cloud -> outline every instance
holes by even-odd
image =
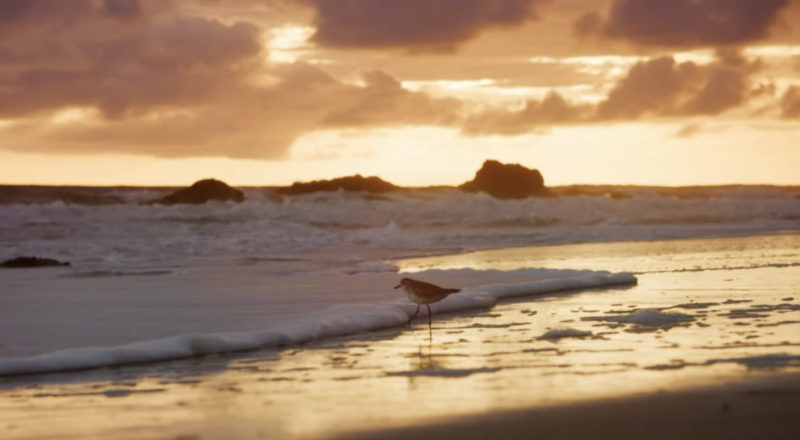
[[[85,25],[63,30],[56,43],[48,36],[29,33],[36,23],[61,23],[54,17],[29,17],[30,24],[19,31],[20,40],[6,39],[0,45],[0,66],[5,67],[0,76],[0,117],[16,116],[46,112],[69,106],[92,106],[100,108],[108,118],[120,118],[128,112],[145,111],[154,107],[181,105],[200,102],[218,91],[225,83],[221,78],[236,81],[247,73],[247,63],[255,60],[261,50],[256,27],[245,23],[226,24],[202,18],[174,16],[156,16],[140,22],[123,25],[112,23],[119,14],[140,14],[132,1],[103,2],[103,8],[113,4],[111,13],[90,9],[85,10],[87,16],[76,21]],[[65,20],[73,11],[59,17]]]
[[[701,65],[691,62],[678,63],[670,55],[636,63],[624,78],[619,81],[611,91],[606,99],[597,106],[597,118],[601,120],[624,119],[634,119],[649,114],[659,116],[696,115],[715,115],[743,103],[750,93],[749,76],[759,69],[760,63],[746,60],[738,52],[728,51],[719,51],[715,62],[707,65]]]
[[[744,104],[750,98],[765,94],[764,85],[751,85],[750,76],[761,68],[760,61],[744,59],[738,51],[722,50],[717,53],[716,61],[705,65],[689,62],[678,63],[672,56],[658,57],[635,63],[625,76],[618,80],[605,99],[595,104],[569,102],[553,91],[543,101],[528,100],[522,110],[514,111],[491,109],[470,116],[463,125],[463,132],[470,134],[493,134],[516,135],[555,125],[574,124],[588,124],[635,120],[650,117],[676,117],[706,115],[715,115]]]
[[[776,23],[778,16],[789,4],[791,0],[615,0],[605,17],[594,11],[583,15],[573,24],[578,34],[595,35],[607,38],[625,40],[638,45],[668,47],[703,47],[725,45],[736,45],[760,40],[768,36],[772,25]]]
[[[22,26],[35,20],[40,22],[54,22],[63,21],[78,17],[94,11],[101,12],[101,10],[96,10],[90,0],[75,0],[70,2],[66,2],[57,0],[28,0],[24,1],[14,0],[0,0],[0,23],[3,23],[5,29]]]
[[[347,84],[337,80],[318,67],[299,63],[275,67],[269,72],[275,82],[266,86],[243,83],[231,84],[225,90],[224,96],[195,105],[127,113],[119,119],[97,118],[60,124],[35,119],[5,130],[6,147],[28,151],[93,152],[123,152],[169,157],[204,156],[224,156],[238,158],[273,159],[283,158],[293,141],[302,135],[319,129],[370,126],[456,124],[461,103],[451,99],[438,99],[404,89],[397,80],[384,72],[374,71],[366,73],[362,85]],[[27,141],[12,142],[14,138]]]
[[[543,100],[528,100],[522,110],[510,112],[503,110],[489,110],[469,117],[463,125],[462,129],[464,133],[473,135],[488,134],[517,135],[532,131],[538,128],[587,121],[592,114],[593,106],[586,104],[576,104],[568,102],[559,94],[551,91]]]
[[[748,102],[756,93],[750,78],[762,66],[732,50],[721,50],[711,64],[681,63],[669,56],[640,61],[618,80],[606,97],[593,98],[593,103],[574,101],[554,90],[542,99],[527,99],[515,110],[499,107],[468,113],[485,95],[456,91],[443,98],[406,88],[394,74],[413,80],[415,69],[451,80],[438,68],[456,59],[464,79],[489,78],[497,89],[519,88],[514,93],[531,93],[519,85],[583,84],[596,81],[600,74],[571,67],[585,62],[575,57],[569,66],[555,57],[552,65],[513,56],[515,65],[504,70],[505,77],[495,75],[494,66],[483,57],[427,56],[423,62],[400,64],[416,57],[393,57],[391,62],[371,57],[372,66],[355,82],[345,81],[363,60],[357,52],[346,54],[354,64],[334,64],[327,68],[305,63],[271,64],[263,46],[268,29],[237,13],[217,19],[213,12],[233,4],[244,7],[254,0],[204,0],[190,3],[155,0],[0,0],[0,148],[39,152],[134,153],[161,156],[221,156],[265,159],[282,158],[296,138],[319,129],[432,125],[455,128],[471,135],[495,134],[514,135],[562,124],[594,124],[645,118],[719,114]],[[273,0],[295,9],[299,1],[316,6],[319,42],[336,46],[406,48],[424,50],[452,48],[491,27],[516,25],[535,17],[536,8],[546,0],[373,1]],[[796,115],[797,91],[784,95],[784,115]],[[615,65],[614,79],[638,58]],[[347,27],[349,40],[336,40]],[[414,22],[410,30],[405,27],[409,19]],[[508,96],[493,102],[509,102]]]
[[[121,18],[131,18],[139,16],[143,9],[139,0],[103,0],[103,8],[106,13],[113,16]]]
[[[693,122],[685,124],[678,129],[673,135],[673,137],[678,138],[691,138],[696,134],[704,130],[705,127],[701,124]]]
[[[783,116],[787,118],[800,118],[800,86],[792,86],[786,91],[781,99],[781,107]]]
[[[313,40],[321,45],[347,48],[408,48],[420,50],[451,50],[459,44],[469,40],[487,28],[516,26],[537,17],[537,6],[550,0],[336,0],[304,0],[315,8],[317,30]]]
[[[404,89],[397,79],[378,69],[365,74],[361,85],[342,83],[320,68],[307,64],[269,65],[262,46],[262,30],[254,24],[186,13],[167,1],[145,0],[32,0],[24,2],[0,0],[0,118],[3,122],[3,149],[93,153],[121,152],[165,156],[223,156],[245,158],[280,158],[298,136],[322,128],[405,125],[456,124],[461,103],[454,99],[438,99]]]
[[[405,90],[397,79],[382,71],[371,71],[364,75],[365,86],[348,90],[336,107],[325,116],[324,123],[328,125],[353,127],[354,126],[405,125],[455,125],[459,119],[461,104],[458,100],[445,98],[437,99],[422,93]]]

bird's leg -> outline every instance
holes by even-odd
[[[431,317],[432,313],[429,305],[427,304],[425,304],[427,308],[428,312],[429,333],[430,340],[431,338],[432,340],[431,320]]]
[[[415,310],[414,314],[410,317],[406,323],[406,325],[409,325],[416,316],[418,314],[420,307],[421,304],[417,304],[416,310]]]

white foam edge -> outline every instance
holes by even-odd
[[[52,373],[183,359],[211,354],[239,352],[268,348],[277,348],[324,338],[342,336],[404,325],[417,307],[411,302],[397,302],[347,306],[339,307],[329,315],[312,322],[304,322],[282,328],[256,331],[207,334],[187,334],[109,347],[90,347],[67,349],[30,357],[6,359],[0,359],[0,376]],[[638,281],[632,273],[611,273],[603,271],[576,271],[574,276],[562,277],[510,284],[496,284],[467,289],[431,306],[433,312],[453,312],[479,308],[488,308],[505,298],[539,295],[563,291],[634,284]]]

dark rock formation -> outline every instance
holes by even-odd
[[[632,195],[622,191],[611,191],[607,193],[605,195],[613,200],[623,200],[632,198]]]
[[[114,194],[108,193],[114,189],[99,187],[52,186],[42,186],[0,185],[0,205],[13,204],[47,204],[57,202],[62,202],[66,204],[95,205],[104,205],[125,203],[124,199]]]
[[[365,177],[359,175],[355,175],[327,180],[321,180],[309,182],[296,182],[290,186],[276,189],[276,193],[287,195],[296,195],[324,191],[335,191],[339,190],[350,191],[356,191],[374,193],[381,193],[395,191],[401,188],[375,176]]]
[[[64,266],[69,266],[70,262],[61,262],[53,259],[27,256],[23,256],[7,260],[0,263],[0,267],[7,268],[34,268],[41,267]]]
[[[533,196],[542,197],[551,195],[544,184],[544,180],[540,172],[535,169],[529,169],[518,164],[504,164],[494,160],[487,160],[476,174],[474,179],[459,186],[461,190],[472,192],[485,192],[499,199],[519,199]]]
[[[152,202],[158,204],[202,204],[211,201],[225,201],[244,202],[244,192],[231,187],[225,183],[214,179],[205,179],[197,182],[188,188],[180,190]]]

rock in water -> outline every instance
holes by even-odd
[[[214,179],[205,179],[194,183],[192,186],[175,192],[153,202],[159,204],[202,204],[211,201],[223,201],[244,202],[244,192],[231,187],[225,183]]]
[[[277,189],[277,194],[294,195],[325,191],[337,191],[337,190],[366,192],[375,193],[381,193],[395,191],[400,188],[395,185],[383,180],[376,176],[364,177],[360,175],[356,175],[326,180],[320,180],[309,182],[296,182],[290,186]]]
[[[34,268],[41,267],[64,266],[69,266],[70,262],[63,262],[52,259],[28,256],[24,256],[7,260],[0,263],[0,267],[7,268]]]
[[[537,169],[530,169],[518,164],[504,164],[494,160],[487,160],[476,174],[474,179],[459,186],[461,190],[472,192],[485,192],[498,199],[519,199],[533,196],[542,197],[551,195],[545,186],[543,177]]]

